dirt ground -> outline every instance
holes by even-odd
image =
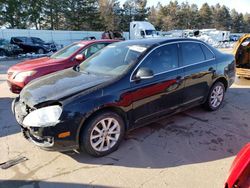
[[[218,112],[206,112],[200,106],[166,119],[136,130],[128,134],[118,150],[110,155],[102,158],[94,158],[82,153],[69,152],[65,153],[43,151],[23,138],[20,132],[20,129],[11,112],[10,106],[15,95],[10,93],[6,81],[6,71],[9,66],[16,63],[16,61],[1,61],[0,67],[0,164],[18,156],[26,156],[28,160],[4,170],[0,168],[0,188],[13,187],[33,187],[37,188],[48,187],[151,187],[192,187],[219,188],[223,187],[231,164],[235,156],[242,146],[250,141],[250,118],[249,114],[250,98],[250,81],[243,79],[237,79],[235,84],[228,90],[223,107]]]

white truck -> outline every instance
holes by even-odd
[[[159,37],[157,32],[155,28],[151,23],[144,21],[132,21],[134,22],[130,22],[129,39],[137,39],[150,38]]]

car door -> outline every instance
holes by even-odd
[[[182,65],[184,68],[184,84],[185,86],[183,100],[183,105],[191,105],[189,104],[195,105],[196,103],[200,103],[204,100],[208,93],[215,73],[216,67],[216,63],[215,56],[211,50],[206,46],[202,43],[196,42],[180,42],[181,60]]]
[[[159,47],[158,47],[151,52],[134,71],[131,82],[133,103],[133,115],[134,123],[139,125],[150,122],[153,117],[159,116],[170,113],[175,112],[182,103],[183,91],[184,86],[182,81],[183,71],[179,66],[178,44],[169,44]],[[137,71],[142,68],[147,68],[153,71],[154,75],[153,78],[147,79],[137,80],[139,81],[133,80],[133,78]]]

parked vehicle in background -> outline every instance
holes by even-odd
[[[237,155],[232,164],[228,178],[225,184],[225,188],[249,188],[250,186],[250,143],[246,144]]]
[[[238,40],[234,47],[233,53],[234,53],[236,61],[237,75],[245,78],[250,79],[250,34],[245,34]]]
[[[27,85],[13,103],[13,111],[17,121],[20,125],[26,138],[41,147],[53,150],[68,150],[80,148],[93,156],[104,156],[116,150],[124,137],[125,131],[150,123],[164,116],[168,116],[200,104],[212,111],[219,109],[222,104],[226,90],[234,83],[235,73],[235,63],[233,55],[222,53],[202,41],[191,39],[159,39],[129,40],[112,44],[97,53],[78,66],[49,75],[36,80]]]
[[[212,40],[220,42],[226,42],[230,41],[230,31],[224,31],[213,29],[201,29],[203,30],[199,30],[201,36],[202,35],[206,35],[210,37],[211,37]]]
[[[110,39],[121,40],[125,40],[124,36],[123,38],[123,33],[120,31],[105,31],[102,35],[102,37],[100,38],[105,39]]]
[[[159,37],[157,32],[155,28],[151,23],[144,21],[132,21],[134,22],[130,22],[129,39],[135,39],[150,38]]]
[[[22,48],[25,53],[29,53],[32,52],[40,54],[44,54],[50,52],[55,52],[57,51],[56,46],[54,43],[48,42],[47,43],[41,39],[37,37],[12,37],[10,41],[12,44],[16,44],[17,45],[21,48]]]
[[[5,39],[0,39],[0,56],[6,56],[17,55],[23,52],[23,50],[18,46],[13,44],[9,44],[11,43],[7,40]]]
[[[96,37],[94,36],[88,36],[90,37],[85,37],[81,40],[96,40]]]
[[[231,34],[229,38],[230,38],[230,41],[237,41],[242,37],[239,35]]]
[[[7,71],[8,77],[8,82],[10,89],[13,93],[20,93],[23,87],[31,81],[42,76],[77,65],[104,47],[111,43],[117,42],[113,40],[93,40],[91,41],[80,41],[72,44],[62,49],[49,57],[44,57],[36,59],[28,60],[17,64],[9,68],[8,73]]]

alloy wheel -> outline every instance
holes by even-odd
[[[224,90],[222,86],[221,85],[217,85],[213,90],[211,94],[210,101],[210,103],[213,108],[217,108],[221,103],[223,99],[224,95]]]
[[[119,123],[116,119],[112,118],[104,118],[95,125],[91,132],[90,139],[91,146],[97,151],[102,152],[106,151],[112,148],[117,142],[120,136],[121,132],[120,124]]]

